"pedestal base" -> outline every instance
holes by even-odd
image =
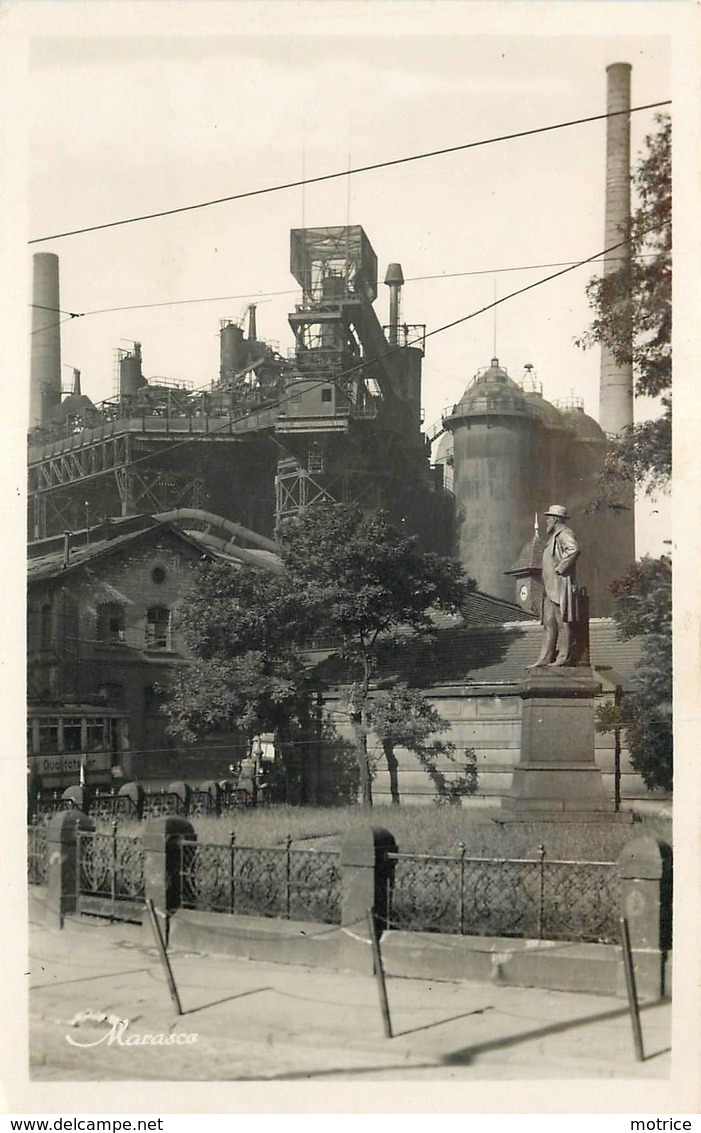
[[[519,693],[523,699],[520,760],[514,769],[510,793],[503,798],[498,821],[608,822],[623,820],[604,790],[602,776],[594,755],[595,723],[595,697],[601,686],[594,678],[590,667],[537,670],[524,679]]]

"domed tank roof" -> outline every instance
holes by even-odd
[[[577,436],[577,440],[598,442],[602,443],[606,441],[606,436],[603,430],[596,420],[585,413],[582,407],[577,405],[563,409],[561,415],[565,425],[573,429]]]
[[[459,403],[457,403],[449,420],[458,420],[466,416],[480,416],[484,414],[531,416],[523,392],[519,385],[510,378],[506,370],[500,366],[497,358],[492,358],[490,365],[478,372],[466,389]]]
[[[533,412],[546,426],[556,428],[564,428],[566,425],[561,412],[555,405],[543,398],[542,393],[535,391],[524,391],[524,397],[527,404]]]
[[[454,444],[452,435],[448,430],[441,435],[438,443],[434,459],[434,463],[440,463],[445,461],[454,454]]]

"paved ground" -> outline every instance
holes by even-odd
[[[659,1079],[669,1075],[670,1009],[668,1002],[643,1005],[642,1020],[646,1059],[636,1063],[626,1002],[609,997],[499,987],[487,984],[390,979],[387,986],[395,1038],[384,1038],[376,984],[373,977],[180,952],[170,953],[184,1014],[176,1018],[157,953],[137,928],[84,918],[69,922],[62,932],[32,925],[30,939],[30,1062],[32,1078],[43,1081],[148,1080],[180,1081],[365,1080],[427,1079],[462,1081],[472,1079],[624,1078]],[[123,1045],[127,1035],[196,1034],[197,1042],[185,1045]],[[94,1015],[130,1020],[121,1042],[106,1040],[111,1023]]]

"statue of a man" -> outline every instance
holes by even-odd
[[[541,615],[544,632],[540,656],[530,668],[538,668],[548,666],[566,666],[571,662],[572,646],[571,623],[577,619],[575,565],[580,552],[575,536],[565,522],[569,517],[565,507],[555,504],[545,513],[547,538],[542,557],[542,574],[543,596]]]

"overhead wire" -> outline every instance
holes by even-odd
[[[259,299],[271,297],[280,297],[299,294],[297,289],[275,291],[242,293],[237,295],[195,298],[118,306],[81,312],[65,312],[61,309],[33,303],[27,304],[31,307],[63,313],[73,318],[85,317],[109,313],[203,303],[245,299]],[[406,277],[405,282],[413,282],[499,274],[522,271],[535,270],[578,265],[581,260],[522,265],[514,265],[505,267]],[[656,253],[637,253],[634,258],[641,259],[654,257]],[[46,327],[39,330],[50,329]]]
[[[67,315],[71,317],[81,317],[78,313],[73,312],[59,308],[36,303],[32,303],[28,305],[36,309],[44,310]]]
[[[510,140],[537,135],[618,116],[670,105],[672,100],[668,99],[620,110],[552,124],[416,154],[384,161],[326,174],[229,195],[193,204],[65,231],[29,240],[30,245],[163,217],[184,213],[235,201],[323,182],[445,155]]]
[[[480,308],[441,326],[416,337],[400,346],[391,348],[384,354],[374,359],[366,360],[344,371],[340,377],[344,377],[353,372],[410,346],[421,344],[428,338],[448,330],[492,309],[501,304],[590,263],[601,258],[631,242],[629,236],[621,241],[585,259],[580,260],[553,273],[491,302]]]
[[[30,332],[30,337],[44,332],[62,325],[65,323],[81,316],[77,314],[72,314],[65,318]]]
[[[340,381],[358,371],[380,362],[413,345],[421,344],[428,338],[444,332],[468,321],[516,297],[575,270],[605,256],[631,242],[629,236],[621,241],[584,259],[573,263],[545,277],[505,295],[480,308],[432,330],[396,347],[388,347],[387,351],[372,358],[365,358],[355,365],[347,368],[332,382],[327,378],[309,379],[309,389],[321,385],[335,384],[338,388]],[[259,413],[266,413],[283,405],[294,397],[295,393],[291,391],[251,411],[247,411],[236,417],[226,417],[221,426],[210,431],[210,435],[226,431],[236,424]],[[192,436],[159,449],[159,455],[176,450],[196,442],[199,438]],[[152,459],[152,454],[146,454],[142,457],[134,458],[129,462],[132,466]]]
[[[522,265],[490,269],[484,269],[428,275],[406,277],[405,282],[412,282],[486,275],[490,275],[529,270],[539,270],[557,267],[577,266],[583,261],[561,261],[559,262]],[[653,258],[657,253],[636,253],[633,258],[640,259]],[[621,262],[625,262],[622,257]]]

